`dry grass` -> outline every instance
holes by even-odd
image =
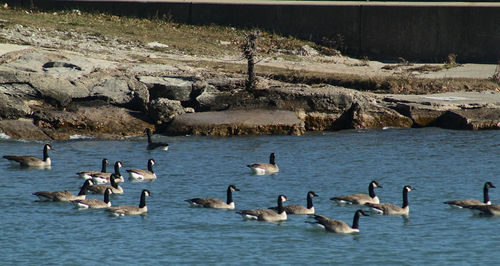
[[[224,26],[200,26],[179,24],[170,22],[166,19],[143,19],[117,16],[105,14],[85,13],[68,11],[51,13],[43,12],[35,12],[17,9],[0,9],[0,27],[7,27],[15,25],[21,25],[36,28],[43,28],[48,31],[55,30],[91,34],[97,37],[108,38],[116,38],[144,44],[151,42],[156,42],[167,44],[170,48],[185,54],[211,57],[216,58],[224,56],[241,57],[241,45],[247,31]],[[313,84],[319,84],[323,83],[379,93],[422,94],[458,90],[498,90],[499,84],[493,80],[459,79],[420,79],[412,77],[411,72],[416,71],[421,72],[438,71],[443,68],[452,66],[454,58],[450,58],[450,63],[437,66],[426,66],[412,67],[404,60],[394,68],[405,67],[406,71],[399,76],[370,78],[361,74],[331,74],[319,72],[305,71],[298,72],[283,68],[256,66],[256,71],[258,75],[289,82]],[[258,42],[258,52],[264,57],[273,57],[275,53],[279,52],[281,57],[291,61],[300,59],[292,51],[297,51],[306,44],[326,55],[333,55],[338,54],[337,48],[342,48],[342,39],[331,41],[325,41],[322,45],[265,32],[261,32]],[[201,60],[192,64],[218,72],[245,74],[246,66],[229,62],[214,62]]]

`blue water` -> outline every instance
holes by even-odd
[[[52,166],[51,170],[29,170],[11,166],[7,160],[0,160],[0,260],[3,264],[70,264],[74,265],[111,264],[301,264],[395,264],[399,265],[440,264],[496,264],[500,249],[500,218],[473,216],[469,211],[452,209],[441,202],[453,199],[482,199],[482,186],[486,180],[500,187],[498,168],[500,131],[456,131],[430,128],[346,131],[298,136],[231,137],[223,138],[187,136],[183,137],[168,137],[155,135],[154,139],[170,143],[169,151],[147,151],[144,137],[119,141],[87,140],[53,141]],[[401,204],[402,186],[409,184],[417,188],[409,194],[410,219],[375,215],[360,218],[360,233],[355,235],[338,235],[322,231],[305,223],[306,216],[289,216],[288,221],[278,224],[242,220],[234,211],[227,211],[193,208],[183,200],[194,197],[216,197],[225,200],[225,190],[229,184],[236,184],[242,191],[233,193],[237,209],[263,208],[275,205],[278,194],[285,194],[293,204],[305,204],[306,192],[313,189],[320,197],[314,200],[317,213],[351,223],[356,206],[339,207],[328,199],[332,196],[358,192],[366,193],[370,180],[376,180],[384,187],[376,191],[382,202]],[[153,193],[148,199],[149,214],[142,216],[113,217],[101,210],[77,210],[70,204],[36,202],[32,192],[43,190],[50,191],[67,189],[76,193],[83,182],[75,173],[82,170],[99,170],[102,157],[123,162],[125,168],[145,168],[148,158],[156,159],[155,170],[159,179],[151,183],[123,183],[125,194],[112,196],[113,205],[138,205],[141,190],[147,188]],[[0,143],[1,154],[28,154],[40,157],[43,143],[2,139]],[[253,176],[245,165],[254,162],[266,162],[270,152],[275,152],[280,173],[272,176]],[[490,198],[495,203],[500,202],[499,188],[490,190]]]

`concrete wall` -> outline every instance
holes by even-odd
[[[137,1],[129,0],[14,0],[7,2],[11,5],[33,6],[42,10],[77,9],[84,11],[97,11],[120,15],[153,18],[167,18],[180,23],[197,24],[216,24],[247,28],[257,27],[286,35],[292,35],[306,40],[320,41],[324,38],[331,40],[338,40],[338,35],[342,36],[347,54],[381,60],[396,60],[400,57],[410,61],[444,62],[450,53],[457,54],[457,62],[497,63],[500,58],[500,3],[438,3],[336,2],[243,2],[218,0],[210,1],[193,0],[189,2],[162,0]]]

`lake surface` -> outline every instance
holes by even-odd
[[[357,130],[299,136],[232,137],[224,138],[190,136],[178,137],[152,136],[155,141],[166,141],[171,145],[168,151],[146,151],[145,137],[114,141],[83,139],[51,142],[55,151],[50,153],[53,165],[50,170],[20,169],[2,158],[0,162],[1,264],[135,264],[139,265],[176,264],[380,264],[415,265],[424,264],[497,264],[500,251],[500,218],[475,216],[469,211],[452,209],[441,202],[454,199],[482,199],[482,188],[485,180],[499,186],[498,161],[500,154],[500,131],[456,131],[428,128],[417,129]],[[237,210],[275,206],[278,194],[284,194],[291,200],[285,204],[306,204],[306,193],[313,189],[320,197],[314,199],[316,213],[351,223],[356,206],[339,207],[328,198],[333,196],[360,192],[365,194],[370,180],[376,180],[384,187],[376,191],[382,202],[401,204],[403,186],[409,184],[417,189],[408,193],[411,209],[409,219],[376,215],[361,218],[359,235],[339,235],[319,230],[304,222],[311,219],[305,216],[290,216],[286,222],[279,224],[244,220],[233,211],[192,208],[183,200],[195,197],[214,197],[225,200],[227,186],[234,183],[242,190],[233,194]],[[143,216],[114,217],[101,210],[77,210],[71,204],[36,202],[32,192],[41,191],[70,190],[76,194],[83,182],[75,173],[82,170],[99,170],[103,157],[110,160],[109,171],[116,160],[123,161],[122,175],[129,168],[146,168],[148,158],[156,159],[155,171],[159,179],[149,183],[123,182],[125,194],[112,196],[113,205],[138,205],[141,189],[149,189],[153,195],[147,199],[149,213]],[[1,139],[0,144],[1,155],[12,154],[42,156],[43,142],[20,141]],[[272,176],[252,176],[246,164],[267,161],[271,152],[275,152],[280,173]],[[492,203],[500,203],[500,188],[489,190]],[[99,194],[88,197],[103,199]]]

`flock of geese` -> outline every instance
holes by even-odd
[[[357,205],[361,207],[355,211],[351,226],[343,221],[326,217],[315,213],[313,198],[319,196],[313,191],[308,191],[306,199],[306,206],[296,204],[292,205],[283,205],[289,199],[284,195],[279,195],[277,199],[277,206],[261,209],[240,210],[236,212],[244,219],[271,222],[278,222],[287,220],[287,215],[308,215],[315,221],[304,221],[330,232],[346,234],[359,232],[359,218],[374,213],[383,215],[408,217],[410,210],[409,206],[408,193],[416,188],[409,185],[404,186],[402,192],[402,206],[389,203],[381,203],[375,192],[375,188],[383,188],[378,182],[374,180],[369,183],[368,194],[360,193],[336,196],[329,199],[341,206],[348,205]],[[145,198],[151,196],[151,192],[146,189],[142,190],[138,206],[112,206],[110,199],[111,194],[123,194],[123,190],[119,183],[125,181],[119,169],[124,166],[121,161],[114,162],[114,173],[107,172],[108,159],[103,158],[101,167],[101,171],[82,171],[75,174],[85,180],[77,196],[67,190],[49,192],[41,191],[32,193],[41,201],[69,202],[74,204],[77,208],[92,209],[104,209],[116,216],[137,215],[144,214],[148,211]],[[489,189],[496,187],[490,182],[485,182],[483,189],[483,201],[473,200],[453,200],[443,202],[452,207],[469,209],[483,215],[500,216],[500,205],[492,205],[489,198]],[[234,210],[236,206],[233,199],[233,192],[240,191],[234,184],[227,187],[226,202],[216,198],[193,198],[185,200],[193,207]],[[30,167],[45,168],[50,167],[51,163],[48,150],[54,150],[50,144],[45,144],[43,148],[43,159],[32,156],[6,155],[2,157],[22,167]],[[156,180],[156,175],[153,170],[155,159],[149,159],[147,163],[147,169],[126,169],[130,179],[139,182]],[[253,174],[260,175],[278,174],[279,170],[275,160],[275,153],[270,153],[269,163],[256,163],[247,165]],[[152,142],[150,129],[145,129],[148,139],[147,150],[157,149],[168,150],[168,143]],[[95,199],[86,197],[88,192],[103,195],[103,200]]]

